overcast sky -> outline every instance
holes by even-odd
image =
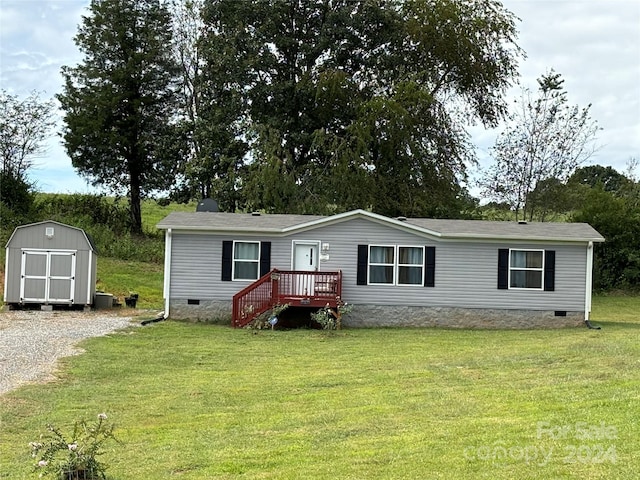
[[[640,159],[640,0],[505,0],[502,4],[520,18],[518,43],[528,56],[520,64],[521,86],[536,89],[536,78],[552,69],[563,75],[570,103],[583,107],[592,104],[592,116],[603,130],[599,134],[599,150],[588,163],[610,165],[622,173],[630,157]],[[33,90],[40,91],[43,98],[48,98],[61,91],[62,81],[60,66],[77,64],[82,58],[73,41],[82,15],[87,13],[88,0],[0,0],[0,88],[24,98]],[[47,155],[37,160],[38,167],[31,175],[39,190],[47,192],[74,193],[94,191],[74,170],[57,136],[49,139]],[[497,132],[476,127],[470,130],[482,165],[490,163],[489,149],[493,144]],[[511,95],[517,95],[520,89],[514,89]]]

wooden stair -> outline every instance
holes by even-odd
[[[275,306],[287,304],[291,307],[315,307],[319,308],[328,306],[336,308],[341,300],[342,288],[342,271],[330,272],[285,271],[274,269],[256,281],[241,290],[233,296],[232,319],[232,325],[237,328],[243,327]]]

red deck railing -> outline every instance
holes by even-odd
[[[234,327],[242,327],[274,306],[288,304],[292,306],[321,307],[328,305],[336,307],[341,298],[342,286],[342,271],[332,272],[282,271],[274,269],[250,285],[246,287],[233,296],[232,323]]]

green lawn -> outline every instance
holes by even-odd
[[[99,257],[98,262],[96,289],[102,291],[110,293],[117,297],[124,303],[123,299],[131,293],[138,293],[139,297],[137,308],[163,310],[163,271],[164,265],[159,263],[127,261],[106,257]]]
[[[0,398],[0,479],[32,478],[28,442],[35,440],[47,421],[67,426],[80,416],[91,418],[104,411],[117,423],[116,433],[124,446],[110,448],[102,460],[109,464],[110,479],[473,479],[636,479],[640,468],[640,318],[640,297],[595,297],[593,319],[603,330],[573,329],[521,331],[493,331],[425,329],[365,329],[341,331],[332,336],[310,330],[258,332],[201,324],[165,322],[82,343],[87,353],[66,360],[58,382],[24,387]]]

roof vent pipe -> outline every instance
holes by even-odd
[[[407,221],[407,217],[403,216],[399,216],[395,218],[397,219],[396,220],[403,222],[406,222]]]
[[[262,214],[258,211],[254,211],[250,214],[253,216],[259,216]]]
[[[526,225],[527,223],[527,221],[522,220],[517,222],[519,223],[517,224],[522,225]]]

